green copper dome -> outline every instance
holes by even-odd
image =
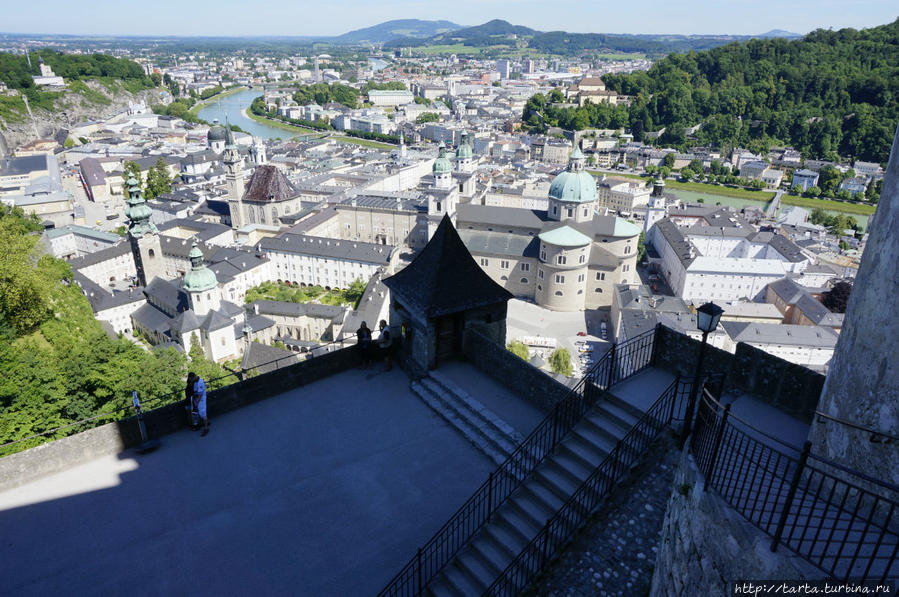
[[[570,157],[568,168],[556,176],[551,185],[549,192],[549,197],[560,201],[578,203],[594,202],[597,198],[597,187],[594,177],[585,170],[584,155],[577,147]]]
[[[226,141],[227,133],[225,128],[219,123],[218,119],[214,119],[212,125],[209,130],[207,134],[207,138],[210,142],[215,141]]]
[[[456,158],[459,159],[469,158],[469,159],[473,157],[473,149],[469,143],[468,136],[468,132],[463,132],[461,136],[461,140],[456,152]]]
[[[206,267],[202,253],[198,247],[195,240],[188,256],[191,262],[192,266],[191,270],[185,274],[183,285],[185,290],[189,292],[201,292],[209,290],[217,286],[217,279],[215,273]]]
[[[446,150],[442,143],[439,145],[439,154],[433,165],[432,170],[434,174],[447,173],[452,172],[452,166],[449,160],[446,156]]]

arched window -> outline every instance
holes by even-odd
[[[625,246],[624,250],[624,254],[629,254],[631,250],[631,247],[629,246]]]
[[[563,292],[560,290],[556,290],[554,294],[557,296],[563,296]]]
[[[598,287],[596,288],[595,289],[595,293],[603,293],[603,292],[602,288]]]
[[[155,256],[155,252],[152,248],[148,250],[148,255],[150,258],[154,258]]]
[[[527,284],[528,282],[528,278],[521,278],[520,281],[521,284]]]
[[[508,280],[508,276],[501,276],[501,281],[506,281]]]
[[[557,263],[561,265],[562,265],[566,264],[567,258],[564,256],[561,255],[557,257]]]
[[[538,291],[542,291],[542,285],[538,284],[537,287],[537,289]]]
[[[579,263],[581,263],[581,264],[585,262],[586,256],[582,254],[582,255],[579,256]]]
[[[249,206],[248,210],[249,220],[251,224],[255,224],[256,222],[255,212],[253,208]]]
[[[278,211],[277,207],[273,206],[271,211],[272,221],[273,225],[278,219]]]

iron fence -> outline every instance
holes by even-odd
[[[850,469],[826,458],[810,453],[811,443],[807,442],[801,447],[793,446],[770,435],[734,415],[708,392],[703,392],[691,445],[691,450],[708,487],[712,488],[738,512],[757,527],[772,537],[772,551],[784,544],[832,577],[839,579],[884,580],[899,578],[899,511],[899,488]]]
[[[484,593],[493,596],[511,596],[520,594],[545,566],[559,555],[576,533],[596,511],[601,502],[607,498],[617,484],[641,458],[647,449],[670,423],[675,402],[685,402],[693,381],[681,382],[678,377],[669,385],[654,403],[590,475]]]
[[[408,597],[420,595],[428,584],[490,520],[495,511],[516,491],[533,470],[538,467],[595,403],[604,390],[652,364],[655,330],[651,330],[611,348],[556,405],[549,414],[458,510],[390,581],[378,595]],[[626,360],[626,365],[621,367],[622,359]]]

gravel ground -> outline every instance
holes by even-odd
[[[647,596],[649,592],[667,502],[669,498],[679,455],[674,440],[666,435],[654,445],[628,479],[619,485],[602,509],[559,558],[535,584],[528,594],[532,596],[560,597],[565,596]]]

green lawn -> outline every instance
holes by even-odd
[[[811,209],[818,208],[851,214],[870,215],[875,212],[877,206],[870,204],[866,204],[850,203],[817,198],[808,198],[786,195],[782,196],[782,203],[788,205],[793,205]]]
[[[396,145],[389,144],[376,141],[352,137],[334,136],[331,138],[340,143],[345,143],[354,144],[362,146],[380,149],[396,149]]]
[[[665,183],[667,188],[704,193],[757,201],[768,202],[774,197],[775,192],[760,190],[753,190],[741,188],[734,188],[722,186],[691,182],[681,182],[666,180]]]

